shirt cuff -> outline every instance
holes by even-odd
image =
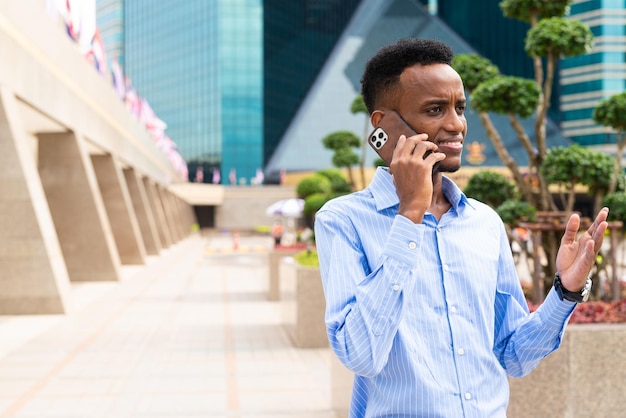
[[[425,226],[421,224],[415,224],[407,218],[398,214],[394,220],[387,238],[384,254],[389,257],[393,258],[411,265],[417,265],[417,254],[422,244],[425,231]]]
[[[565,300],[561,300],[553,287],[552,286],[542,305],[542,315],[545,323],[549,324],[555,328],[563,328],[576,307],[578,303]]]

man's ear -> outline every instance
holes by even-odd
[[[374,110],[371,115],[370,118],[371,125],[374,127],[376,127],[380,121],[383,116],[385,112],[380,110]]]

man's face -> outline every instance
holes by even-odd
[[[461,78],[449,65],[441,64],[436,64],[424,66],[418,64],[404,70],[400,77],[398,100],[395,108],[417,133],[426,133],[429,140],[438,145],[440,152],[446,154],[446,158],[439,164],[439,171],[446,172],[453,172],[460,169],[463,144],[467,131],[467,123],[464,115],[466,104],[465,94]]]

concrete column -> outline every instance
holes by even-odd
[[[165,200],[169,213],[170,226],[172,233],[178,243],[183,238],[181,233],[180,226],[176,204],[175,197],[169,190],[163,189]]]
[[[185,203],[185,207],[187,222],[190,231],[192,229],[192,225],[197,224],[198,224],[198,221],[195,214],[194,209],[192,205],[186,202]]]
[[[184,239],[185,237],[180,211],[179,200],[177,196],[171,192],[167,190],[167,194],[169,198],[172,211],[173,226],[175,230],[177,238],[180,240]]]
[[[182,216],[181,205],[180,198],[171,192],[168,191],[172,204],[174,218],[177,234],[180,240],[182,240],[187,236]]]
[[[91,161],[80,136],[69,132],[38,134],[39,144],[39,170],[45,192],[71,281],[116,281],[120,279],[120,261],[111,229]]]
[[[167,248],[172,245],[172,241],[168,226],[158,192],[157,185],[144,176],[143,181],[150,206],[154,215],[160,241],[163,248]]]
[[[192,230],[192,224],[191,220],[189,216],[189,211],[187,202],[180,198],[178,198],[181,221],[185,237],[189,236]]]
[[[131,200],[121,168],[113,156],[98,154],[91,157],[97,180],[116,244],[118,253],[122,264],[131,265],[145,264],[145,248]]]
[[[178,238],[173,227],[173,222],[171,208],[168,198],[168,191],[159,185],[157,185],[157,195],[162,208],[164,214],[165,224],[170,236],[172,244],[178,242]]]
[[[57,314],[67,312],[70,289],[70,283],[65,263],[37,169],[34,156],[27,143],[28,138],[24,131],[15,95],[0,86],[0,265],[0,315],[23,314]]]
[[[153,213],[149,203],[147,194],[142,181],[133,168],[126,168],[123,171],[128,189],[144,244],[146,253],[150,255],[158,255],[161,249],[161,245]]]

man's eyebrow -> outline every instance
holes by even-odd
[[[447,99],[433,99],[425,102],[425,105],[445,105],[451,102]],[[464,104],[467,102],[467,98],[463,98],[456,101],[455,104]]]

